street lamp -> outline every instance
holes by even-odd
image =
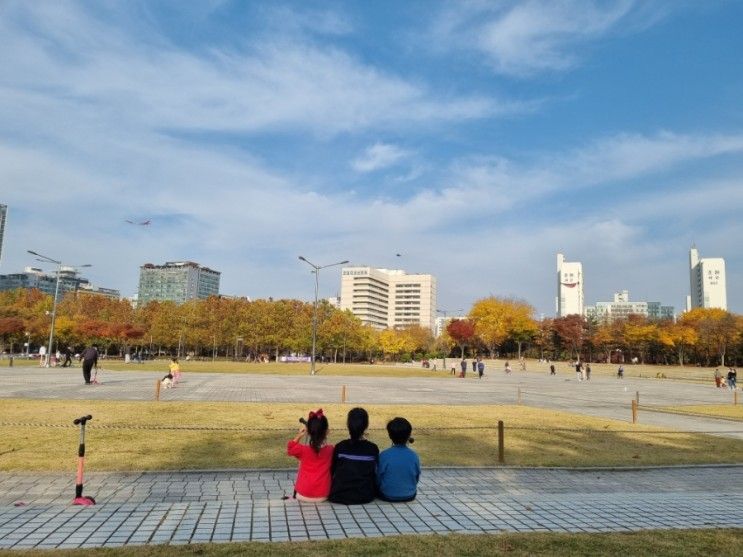
[[[57,265],[56,276],[55,291],[51,316],[51,320],[50,333],[47,353],[46,356],[45,367],[50,367],[51,356],[52,352],[52,347],[54,336],[54,331],[58,299],[60,278],[62,262],[48,257],[31,250],[27,250],[28,253],[37,256],[38,260],[45,262],[52,263]],[[93,265],[87,264],[76,266],[77,267],[90,267]]]
[[[446,327],[447,319],[447,315],[449,312],[449,310],[443,309],[436,309],[436,312],[439,313],[443,314],[444,320],[444,327]],[[442,369],[446,371],[446,358],[444,354],[442,365]],[[460,313],[464,310],[463,309],[459,309],[458,308],[457,313],[462,314]]]
[[[317,326],[317,311],[318,301],[319,279],[319,271],[322,269],[334,266],[347,264],[350,261],[346,260],[326,265],[319,266],[311,262],[301,255],[297,257],[302,261],[303,261],[309,265],[314,269],[315,277],[315,294],[313,310],[312,337],[312,344],[311,367],[310,374],[315,376],[316,370],[316,348]]]

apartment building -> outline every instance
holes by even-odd
[[[593,306],[586,307],[586,316],[590,318],[594,318],[600,321],[608,322],[612,322],[619,319],[624,319],[631,315],[641,315],[650,319],[658,320],[661,319],[674,319],[675,315],[675,308],[672,306],[667,306],[663,305],[659,302],[635,301],[630,301],[629,290],[621,290],[623,291],[614,293],[613,301],[602,302],[598,302]]]
[[[22,273],[16,273],[0,275],[0,290],[10,290],[19,288],[38,289],[47,294],[54,296],[57,282],[57,273],[46,273],[41,269],[33,267],[26,267]],[[59,294],[60,298],[69,292],[85,293],[105,296],[114,299],[119,299],[121,294],[118,290],[93,286],[88,279],[81,276],[74,267],[62,266],[59,271]]]
[[[140,278],[138,292],[138,305],[142,306],[153,300],[162,301],[172,301],[178,303],[182,303],[192,299],[204,299],[214,295],[219,295],[219,286],[221,273],[190,261],[181,261],[179,262],[167,262],[163,265],[145,264],[140,267]]]
[[[433,330],[435,324],[436,298],[436,278],[428,274],[408,274],[403,270],[384,269],[357,266],[342,268],[341,276],[340,309],[348,309],[364,323],[378,329],[397,328],[413,325],[419,325]]]

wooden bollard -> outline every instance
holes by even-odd
[[[159,380],[156,381],[155,393],[155,397],[156,401],[160,401],[160,397],[161,381]]]
[[[522,404],[522,394],[521,389],[522,388],[518,387],[517,392],[517,404]]]
[[[633,424],[637,423],[638,415],[638,405],[636,400],[632,400],[632,422]]]
[[[501,419],[498,422],[498,463],[503,464],[505,463],[504,454],[504,423]]]
[[[341,391],[341,403],[345,403],[346,401],[346,385],[343,385]]]

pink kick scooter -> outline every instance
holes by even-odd
[[[88,496],[83,496],[83,474],[85,455],[85,426],[87,421],[92,420],[92,415],[87,415],[74,420],[73,423],[81,426],[80,433],[80,440],[78,454],[79,458],[78,462],[75,489],[75,497],[72,503],[74,505],[79,505],[88,506],[95,505],[95,498]]]

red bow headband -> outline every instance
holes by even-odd
[[[319,419],[323,417],[324,417],[323,411],[320,407],[316,412],[311,411],[309,412],[308,421],[314,418],[318,418]]]

